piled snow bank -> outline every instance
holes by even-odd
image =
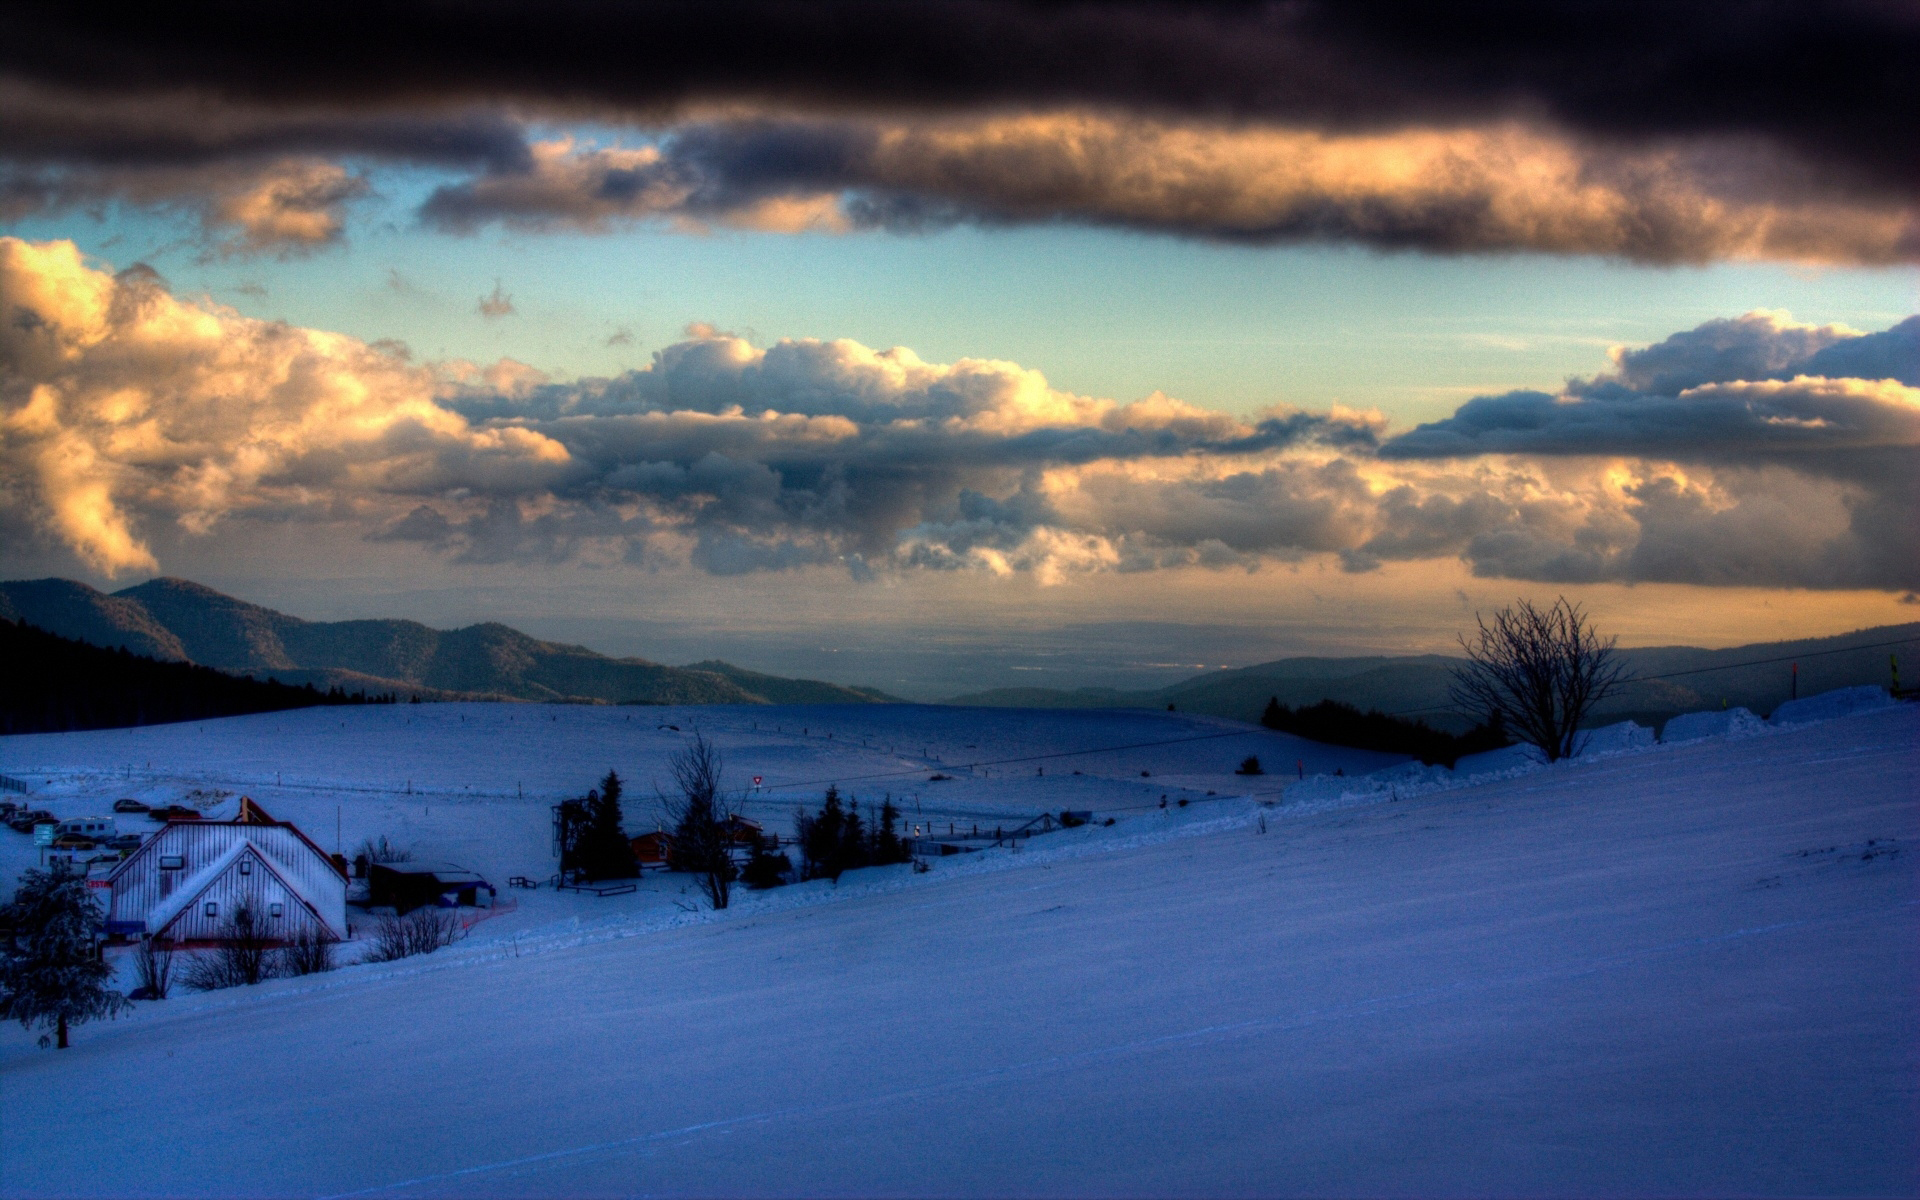
[[[1461,757],[1455,762],[1454,773],[1461,779],[1545,764],[1545,757],[1538,748],[1526,743],[1518,743],[1504,748]]]
[[[1574,757],[1579,758],[1601,755],[1608,755],[1652,747],[1656,742],[1655,731],[1629,720],[1582,733],[1577,739]]]
[[[1764,721],[1745,707],[1735,707],[1729,709],[1695,712],[1671,718],[1662,729],[1660,740],[1664,743],[1677,743],[1721,736],[1747,736],[1758,732],[1764,728]]]
[[[1798,724],[1834,719],[1860,713],[1873,711],[1898,704],[1884,688],[1874,684],[1834,690],[1803,699],[1785,702],[1776,708],[1770,719],[1775,726]]]

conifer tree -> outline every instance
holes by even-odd
[[[855,869],[869,865],[870,857],[865,825],[860,819],[857,802],[849,805],[841,830],[841,843],[839,851],[839,871]]]
[[[837,787],[829,785],[818,814],[809,814],[802,810],[796,813],[796,833],[802,854],[804,879],[829,878],[836,880],[843,869],[841,854],[845,817]]]
[[[884,799],[873,833],[873,848],[872,861],[878,866],[909,861],[911,856],[895,828],[901,815],[889,796]]]
[[[581,866],[589,880],[634,878],[639,872],[636,859],[623,827],[623,814],[621,805],[622,783],[616,772],[610,769],[597,792],[589,791],[584,807],[585,827],[581,830],[577,853]]]
[[[116,1014],[131,1006],[124,995],[105,986],[114,972],[95,952],[94,931],[103,916],[82,875],[57,862],[50,871],[28,869],[4,915],[16,934],[0,965],[0,1019],[18,1020],[23,1027],[53,1028],[56,1032],[58,1049],[69,1048],[69,1026]]]

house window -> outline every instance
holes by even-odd
[[[269,903],[269,915],[273,918],[281,918],[284,914],[284,905],[280,902]]]
[[[251,872],[251,861],[243,859],[239,864],[239,873],[242,875],[249,875]]]
[[[179,870],[184,868],[184,855],[162,855],[159,859],[159,870]]]
[[[209,901],[205,903],[204,910],[206,916],[210,918],[218,916],[218,903],[214,901]]]

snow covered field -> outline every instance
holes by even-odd
[[[0,1032],[0,1181],[8,1194],[816,1194],[1897,1193],[1920,1191],[1920,891],[1920,709],[1907,706],[1743,738],[1656,748],[1448,790],[1320,806],[1228,798],[1285,782],[1230,774],[1247,753],[1290,768],[1303,742],[1182,714],[925,709],[701,710],[402,706],[0,741],[0,771],[28,778],[60,815],[101,809],[117,794],[172,800],[187,786],[248,792],[330,845],[336,809],[348,844],[376,832],[493,873],[547,873],[546,805],[614,765],[644,792],[695,717],[721,740],[736,775],[796,786],[756,801],[778,821],[829,778],[860,795],[918,798],[922,821],[1009,818],[1068,807],[1114,813],[1117,825],[1057,833],[1005,850],[752,895],[720,915],[683,911],[675,882],[606,902],[545,892],[432,957],[142,1006],[133,1018],[79,1029],[72,1051],[42,1052],[15,1026]],[[962,770],[958,764],[1230,733],[1230,737]],[[1354,774],[1389,757],[1305,762]]]
[[[1279,790],[1281,771],[1356,775],[1404,761],[1403,757],[1327,746],[1218,718],[1146,711],[1032,711],[880,705],[796,707],[596,707],[519,704],[448,704],[314,709],[178,725],[0,739],[0,771],[33,784],[32,803],[65,817],[105,813],[123,795],[153,804],[178,803],[191,792],[230,794],[222,813],[249,794],[277,817],[296,822],[329,852],[338,844],[349,854],[364,838],[384,835],[426,859],[458,861],[500,883],[515,873],[541,879],[552,873],[550,805],[583,793],[613,768],[626,780],[628,830],[642,833],[658,823],[655,787],[670,781],[666,763],[697,726],[723,749],[730,789],[748,790],[755,775],[765,780],[743,807],[771,831],[791,836],[794,805],[816,805],[829,782],[871,804],[888,794],[921,826],[1019,824],[1044,810],[1091,809],[1103,814],[1157,808],[1160,799]],[[0,829],[0,869],[8,879],[36,859],[28,838]],[[1252,780],[1232,773],[1249,754],[1260,757],[1274,776]],[[125,828],[146,833],[155,826],[138,816],[119,818]],[[1113,753],[1072,753],[1115,745],[1141,748]]]

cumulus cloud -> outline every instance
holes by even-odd
[[[1737,258],[1845,262],[1901,262],[1920,254],[1920,218],[1907,203],[1842,200],[1808,186],[1807,174],[1747,149],[1707,143],[1632,149],[1592,145],[1517,124],[1337,134],[1306,128],[1164,120],[1080,111],[917,120],[735,116],[681,125],[656,144],[633,147],[582,146],[564,139],[536,144],[529,165],[443,186],[421,208],[425,221],[459,231],[497,220],[519,227],[602,229],[622,220],[655,219],[794,231],[949,224],[1075,221],[1214,239],[1259,242],[1326,240],[1452,253],[1514,250],[1615,256],[1657,263]]]
[[[1216,239],[1339,240],[1450,253],[1526,250],[1669,262],[1740,258],[1873,263],[1913,261],[1920,251],[1913,200],[1920,154],[1910,123],[1875,118],[1906,105],[1920,22],[1899,6],[1701,4],[1636,25],[1629,39],[1610,10],[1465,3],[1428,15],[1359,4],[1036,6],[991,0],[942,4],[497,5],[458,11],[404,0],[381,9],[388,36],[369,40],[350,13],[175,7],[164,20],[99,20],[64,4],[12,4],[0,16],[0,190],[40,206],[185,194],[193,177],[308,160],[426,164],[473,173],[436,193],[421,215],[445,229],[502,221],[525,227],[605,228],[638,217],[783,230],[908,229],[949,222],[1079,221]],[[527,129],[613,129],[633,145],[530,141]]]
[[[150,534],[162,524],[209,535],[234,518],[331,522],[470,562],[569,562],[698,570],[725,575],[833,566],[864,579],[895,571],[975,570],[1061,582],[1081,573],[1178,569],[1245,570],[1322,555],[1353,572],[1402,561],[1457,557],[1481,575],[1563,582],[1606,580],[1920,589],[1920,400],[1909,383],[1915,322],[1866,335],[1763,313],[1703,326],[1651,347],[1616,351],[1610,370],[1558,393],[1477,398],[1450,418],[1390,438],[1378,414],[1276,410],[1243,418],[1155,394],[1130,402],[1071,393],[1024,365],[981,358],[929,363],[907,349],[793,338],[765,346],[700,326],[637,371],[559,383],[522,364],[413,363],[400,349],[182,301],[145,267],[114,274],[84,261],[70,243],[0,243],[0,538],[54,538],[105,571],[155,568]],[[1807,374],[1813,363],[1888,364],[1883,378]]]
[[[0,238],[0,457],[18,488],[8,498],[93,565],[108,573],[157,565],[139,529],[146,520],[166,519],[201,532],[235,509],[327,510],[356,495],[471,487],[531,486],[563,477],[569,462],[562,446],[522,428],[483,429],[435,403],[436,377],[353,338],[240,317],[229,310],[180,301],[150,270],[137,267],[115,276],[87,264],[71,243],[36,244]]]
[[[1378,453],[1389,462],[1509,456],[1641,460],[1634,473],[1592,493],[1612,500],[1594,509],[1586,524],[1540,539],[1538,523],[1483,513],[1488,528],[1467,538],[1467,558],[1494,573],[1536,578],[1614,578],[1725,583],[1740,580],[1810,586],[1910,587],[1920,566],[1920,386],[1920,317],[1875,334],[1797,324],[1783,314],[1760,312],[1705,324],[1643,349],[1614,351],[1614,371],[1570,382],[1561,393],[1519,392],[1473,399],[1450,416],[1385,441]],[[1450,515],[1449,504],[1439,501],[1431,515],[1411,507],[1407,518]],[[1814,373],[1857,370],[1861,376]]]
[[[1428,423],[1385,443],[1380,453],[1389,458],[1430,458],[1497,453],[1661,456],[1691,461],[1813,460],[1837,452],[1920,447],[1920,388],[1909,382],[1920,372],[1920,317],[1910,318],[1886,332],[1865,336],[1834,326],[1799,325],[1781,313],[1755,312],[1733,321],[1713,321],[1642,350],[1615,350],[1616,370],[1585,380],[1573,380],[1558,396],[1529,390],[1473,399],[1446,420]],[[1886,371],[1881,378],[1837,377],[1809,373],[1844,364]]]

